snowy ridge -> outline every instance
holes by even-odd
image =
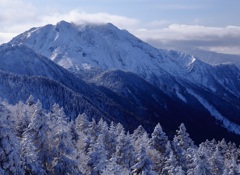
[[[212,65],[227,64],[235,64],[239,69],[240,67],[240,55],[226,54],[219,53],[205,50],[204,49],[192,48],[182,48],[178,50],[184,53],[186,53],[190,55],[193,55],[199,59],[207,63]]]
[[[185,84],[186,81],[215,92],[222,88],[235,96],[240,97],[240,85],[239,81],[240,77],[240,71],[232,65],[213,66],[205,63],[190,55],[175,51],[161,50],[155,48],[143,42],[131,34],[124,30],[120,30],[112,24],[98,25],[85,25],[79,26],[62,21],[55,25],[49,25],[32,29],[14,38],[10,43],[13,44],[23,44],[31,48],[36,52],[41,54],[51,59],[63,67],[76,72],[83,70],[99,69],[108,70],[115,69],[126,70],[137,74],[160,88],[167,86],[166,90],[170,95],[173,91],[172,86],[179,84]],[[218,75],[219,71],[227,73]]]
[[[221,122],[223,126],[224,127],[229,130],[229,131],[237,134],[240,135],[240,126],[230,121],[225,117],[210,104],[204,99],[200,96],[196,94],[196,93],[189,89],[187,89],[187,92],[195,97],[205,108],[209,111],[211,115],[215,117],[216,119],[217,120]]]
[[[63,67],[62,69],[56,69],[64,72],[68,69],[66,76],[62,74],[63,79],[59,80],[58,76],[54,76],[54,80],[58,81],[65,85],[75,92],[82,94],[93,104],[97,104],[97,106],[103,113],[108,111],[109,116],[117,118],[126,124],[132,122],[136,125],[143,122],[147,127],[152,128],[156,121],[162,121],[171,125],[171,129],[175,127],[181,121],[190,124],[196,124],[191,117],[197,109],[198,112],[197,117],[201,121],[200,115],[204,118],[201,124],[210,123],[215,126],[213,133],[214,135],[218,130],[227,136],[227,130],[215,124],[215,118],[224,123],[224,127],[230,127],[227,129],[239,134],[238,127],[234,127],[234,123],[229,123],[229,121],[233,121],[240,125],[239,115],[240,111],[240,71],[235,65],[210,65],[200,60],[195,56],[176,51],[163,50],[157,49],[142,41],[131,34],[124,30],[120,30],[112,24],[98,25],[76,25],[62,21],[54,25],[49,25],[31,29],[15,37],[9,44],[10,47],[28,47],[39,55],[43,55],[59,65]],[[186,90],[193,89],[199,98],[197,98]],[[45,71],[51,72],[51,69],[46,69]],[[206,101],[207,106],[201,104]],[[84,83],[81,79],[91,84]],[[204,109],[207,108],[211,115]]]

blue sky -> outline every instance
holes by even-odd
[[[122,29],[126,29],[135,35],[159,48],[197,47],[220,52],[229,53],[240,54],[240,22],[239,18],[240,10],[240,0],[150,0],[60,0],[56,1],[50,0],[0,0],[0,43],[6,42],[12,37],[34,26],[41,26],[50,23],[54,24],[61,20],[82,24],[87,23],[103,23],[110,22]]]

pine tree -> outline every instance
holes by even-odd
[[[0,172],[3,174],[8,174],[19,175],[24,174],[24,173],[20,156],[20,144],[12,128],[12,122],[9,120],[11,117],[9,113],[2,104],[1,106],[0,104]]]
[[[57,174],[61,175],[70,174],[81,174],[81,173],[78,168],[78,163],[76,160],[76,151],[72,140],[69,123],[67,123],[65,115],[61,108],[57,108],[52,112],[54,112],[57,118],[55,127],[53,131],[54,131],[53,138],[51,146],[52,146],[53,161],[51,163],[49,170],[52,174]]]
[[[228,166],[228,171],[229,175],[239,175],[240,174],[240,170],[236,162],[236,160],[234,156],[233,155],[230,161],[229,168]]]
[[[33,108],[28,106],[27,105],[20,101],[15,105],[14,106],[6,103],[4,105],[8,106],[7,107],[11,112],[12,117],[12,121],[14,121],[13,125],[14,125],[15,130],[18,137],[21,138],[23,133],[26,129],[30,122],[30,116],[34,113],[28,108]]]
[[[86,134],[86,129],[88,128],[89,122],[87,115],[84,113],[82,114],[77,116],[77,118],[75,120],[76,130],[78,133],[82,132]]]
[[[161,173],[163,175],[175,175],[176,173],[177,164],[177,160],[176,160],[175,156],[172,151],[171,151],[168,158],[165,162],[164,166]]]
[[[202,152],[201,151],[201,147],[194,155],[191,167],[187,172],[188,175],[212,175],[210,168],[210,166],[206,157],[204,153]]]
[[[83,174],[90,174],[91,171],[89,165],[88,167],[89,153],[91,151],[92,147],[91,147],[94,143],[91,142],[92,139],[91,139],[89,135],[85,135],[84,133],[79,133],[82,135],[79,135],[79,139],[76,146],[77,154],[77,156],[76,157],[79,164],[78,166],[80,170]]]
[[[182,147],[184,149],[182,150],[187,150],[188,148],[195,147],[194,143],[187,132],[185,125],[183,123],[179,126],[179,130],[177,130],[177,134],[174,138],[178,145]]]
[[[223,174],[224,168],[223,170],[224,166],[224,159],[219,150],[218,146],[217,146],[215,151],[209,159],[209,162],[211,169],[212,174]]]
[[[24,162],[24,166],[25,174],[32,174],[45,175],[46,173],[42,166],[41,162],[38,157],[37,153],[37,149],[32,140],[31,134],[29,132],[25,132],[23,133],[22,142],[21,140],[22,145],[21,156]]]
[[[99,130],[98,130],[99,128],[95,120],[93,118],[91,122],[90,121],[88,127],[86,131],[86,134],[91,138],[91,142],[93,143],[96,142],[97,139],[99,134],[100,134]]]
[[[98,123],[97,128],[98,126],[99,133],[101,133],[103,137],[103,143],[105,148],[108,153],[107,157],[109,160],[112,156],[112,155],[115,151],[115,138],[111,137],[114,135],[110,135],[108,126],[106,122],[101,119]]]
[[[40,162],[40,163],[45,171],[47,171],[48,167],[49,164],[52,158],[52,156],[50,148],[50,141],[52,141],[52,135],[51,128],[49,125],[49,115],[46,114],[43,110],[40,102],[38,101],[34,106],[35,111],[31,119],[31,121],[28,127],[24,133],[24,137],[27,138],[22,140],[22,145],[27,146],[23,148],[23,156],[26,158],[28,157],[27,153],[24,149],[33,148],[33,149],[37,154],[36,156]],[[29,142],[33,143],[33,147],[32,145],[31,147]],[[34,160],[36,158],[29,158]]]
[[[130,140],[132,140],[135,151],[138,152],[140,148],[140,145],[142,145],[146,148],[150,147],[149,146],[149,138],[148,134],[142,126],[141,125],[135,130],[134,131],[132,135],[132,139]]]
[[[154,166],[151,160],[148,156],[146,150],[146,149],[141,143],[139,151],[137,155],[137,162],[131,167],[133,175],[154,175],[158,174],[156,172],[152,170],[153,165]]]
[[[108,151],[110,156],[111,154],[111,157],[115,154],[116,150],[117,141],[117,137],[121,134],[117,133],[116,132],[116,127],[114,123],[112,122],[111,122],[108,133],[108,139],[107,137],[108,147]],[[124,133],[124,130],[123,131]]]
[[[168,137],[166,136],[165,132],[163,132],[161,125],[158,123],[155,128],[152,134],[151,135],[151,139],[149,141],[149,145],[161,153],[164,153],[166,149],[165,147],[168,141]]]
[[[97,143],[92,145],[91,149],[88,154],[89,156],[88,166],[92,167],[91,168],[91,174],[94,175],[101,174],[104,169],[106,168],[107,164],[107,152],[104,146],[103,141],[103,135],[101,134],[98,136]]]
[[[117,161],[115,157],[114,157],[110,159],[105,169],[103,170],[101,174],[104,175],[114,175],[112,174],[117,175],[130,175],[130,170],[127,169],[118,164],[117,165]]]
[[[189,136],[189,135],[186,130],[185,126],[183,123],[179,126],[179,130],[177,130],[177,135],[175,135],[173,140],[172,142],[174,154],[176,155],[176,158],[183,170],[186,171],[188,170],[188,157],[187,157],[189,154],[191,158],[194,155],[190,154],[194,151],[188,152],[189,148],[195,149],[196,146],[194,144],[192,140]]]
[[[130,169],[132,165],[133,166],[135,158],[134,153],[134,148],[130,139],[129,135],[125,135],[124,131],[123,130],[117,138],[116,152],[115,155],[117,163],[123,167]]]

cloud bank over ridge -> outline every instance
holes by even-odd
[[[21,0],[14,0],[10,1],[6,0],[0,0],[0,6],[4,9],[0,13],[0,44],[9,41],[14,36],[32,27],[36,27],[48,24],[54,24],[62,20],[79,24],[94,23],[98,24],[110,22],[122,29],[126,29],[138,37],[159,48],[171,48],[175,49],[179,47],[186,48],[190,47],[201,48],[214,51],[225,53],[240,54],[240,26],[231,26],[219,27],[190,24],[186,25],[163,19],[164,20],[152,21],[148,22],[135,18],[102,12],[96,13],[89,13],[77,9],[68,11],[63,13],[56,11],[41,14],[31,3],[25,3]]]

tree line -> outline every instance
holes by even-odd
[[[43,175],[47,174],[52,175],[74,175],[87,174],[96,175],[154,175],[158,174],[165,175],[235,175],[240,174],[240,148],[233,143],[227,143],[224,139],[220,141],[208,140],[196,146],[188,134],[184,123],[180,125],[173,139],[171,141],[163,130],[160,124],[157,124],[153,132],[149,135],[141,125],[132,133],[127,132],[120,123],[107,123],[103,120],[96,121],[92,116],[88,116],[84,113],[79,115],[74,121],[70,121],[58,104],[53,105],[50,111],[44,110],[40,102],[36,102],[30,97],[26,103],[19,102],[15,105],[11,105],[6,102],[0,103],[0,174],[8,175]]]

